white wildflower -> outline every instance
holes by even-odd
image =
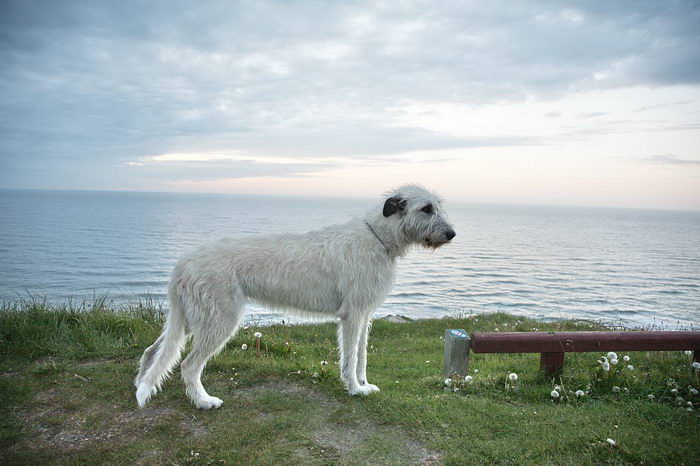
[[[649,398],[647,399],[654,400],[655,398],[656,397],[652,394],[649,394],[647,397]]]
[[[579,389],[575,393],[576,397],[578,397],[579,398],[584,396],[585,394],[585,392],[584,391]]]
[[[694,396],[697,396],[699,392],[698,391],[698,390],[692,387],[689,388],[689,393]]]
[[[611,352],[607,353],[607,358],[612,360],[613,359],[618,359],[618,355],[614,352]]]
[[[692,368],[696,371],[700,371],[700,362],[696,361],[692,363]]]
[[[670,393],[676,395],[678,393],[678,389],[674,388],[670,390]]]
[[[616,393],[620,392],[620,390],[621,390],[619,386],[613,386],[612,389],[613,392]]]
[[[694,353],[690,350],[685,350],[685,354],[688,356],[692,356],[692,353]]]
[[[446,378],[444,381],[444,385],[448,387],[451,386],[452,382],[453,381],[449,378]]]
[[[561,387],[559,385],[555,385],[554,388],[554,390],[559,391],[561,390]]]
[[[518,379],[518,375],[515,373],[510,373],[508,376],[509,380],[513,382],[517,381]]]
[[[479,372],[479,370],[478,369],[474,369],[474,374],[478,374]]]
[[[550,396],[554,399],[558,399],[560,396],[559,392],[555,390],[553,390],[552,392],[551,390]]]
[[[624,363],[625,362],[629,362],[630,361],[630,357],[627,355],[626,354],[623,358]]]
[[[248,345],[244,343],[244,344],[241,345],[241,350],[245,351],[246,350],[248,349]]]
[[[324,366],[328,365],[328,361],[324,360],[319,363],[323,366]]]
[[[255,338],[258,339],[256,338],[261,338],[262,336],[263,335],[259,332],[255,332],[254,335]]]
[[[467,383],[469,384],[473,383],[473,377],[469,375],[467,375],[464,380],[466,384]]]
[[[687,404],[687,406],[691,406],[692,408],[693,404],[693,403],[689,401],[685,404]]]
[[[627,368],[627,370],[632,371],[634,370],[634,366],[632,365],[628,365]]]
[[[616,446],[616,441],[610,438],[609,438],[605,440],[607,441],[606,442],[612,446]]]

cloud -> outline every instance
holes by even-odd
[[[682,159],[675,155],[657,155],[641,159],[641,161],[647,163],[664,165],[677,166],[700,166],[700,160],[686,159]]]
[[[321,169],[353,160],[393,160],[402,153],[460,148],[526,146],[541,142],[540,137],[491,131],[488,137],[462,135],[419,127],[401,118],[402,108],[414,102],[434,104],[454,102],[474,107],[532,99],[554,100],[573,92],[639,86],[697,85],[700,81],[700,9],[695,2],[574,2],[566,5],[553,1],[467,3],[459,2],[326,2],[321,9],[316,1],[275,2],[183,1],[120,2],[67,0],[30,2],[8,0],[0,3],[0,94],[0,164],[12,179],[36,180],[32,166],[52,167],[56,174],[87,170],[107,172],[115,166],[155,171],[153,154],[229,154],[205,160],[160,160],[162,167],[177,162],[239,168],[246,172],[288,169],[296,173],[298,163],[277,163],[272,160],[300,159]],[[594,108],[588,116],[600,115]]]
[[[694,100],[685,100],[683,101],[669,102],[646,106],[640,107],[635,110],[636,113],[672,107],[688,105],[694,103]]]

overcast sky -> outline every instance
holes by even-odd
[[[693,1],[490,1],[482,2],[182,1],[1,1],[0,13],[0,188],[78,189],[295,194],[369,197],[406,182],[420,182],[455,200],[644,207],[700,210],[700,3]]]

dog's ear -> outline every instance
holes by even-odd
[[[383,213],[384,217],[388,217],[394,214],[399,211],[403,211],[405,209],[407,202],[406,200],[399,197],[392,197],[387,199],[384,205],[383,209]]]

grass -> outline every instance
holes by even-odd
[[[192,408],[186,397],[177,371],[146,409],[136,410],[132,382],[140,353],[158,337],[162,323],[160,314],[147,306],[114,312],[103,302],[85,309],[53,308],[40,303],[6,304],[0,313],[0,462],[4,464],[88,464],[105,463],[180,464],[455,464],[500,463],[536,464],[627,463],[700,463],[700,406],[688,387],[700,388],[688,356],[681,352],[629,353],[634,371],[623,370],[611,377],[599,370],[599,353],[568,354],[563,377],[546,380],[538,371],[539,355],[472,354],[472,384],[461,384],[459,392],[443,386],[441,336],[446,328],[463,328],[470,331],[590,330],[598,325],[572,321],[544,323],[501,313],[406,323],[375,321],[370,338],[368,375],[383,391],[368,397],[348,397],[339,382],[334,324],[243,328],[220,355],[210,361],[202,381],[210,393],[225,400],[222,409],[204,412]],[[253,332],[262,332],[262,352],[256,356]],[[549,394],[557,384],[563,396],[554,402]],[[513,387],[505,382],[510,371],[519,374]],[[580,389],[589,393],[578,399],[573,393]],[[687,401],[693,403],[693,411],[687,411]],[[605,441],[614,438],[615,447]]]

